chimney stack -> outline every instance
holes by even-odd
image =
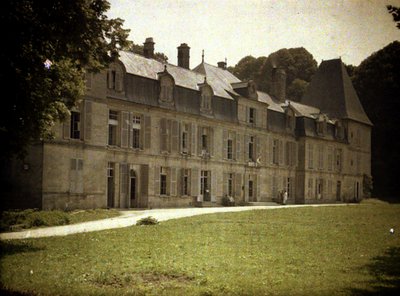
[[[280,102],[284,103],[286,98],[286,73],[284,69],[282,68],[274,67],[272,70],[271,94],[277,98],[279,102]]]
[[[217,63],[219,68],[224,69],[225,71],[227,63],[224,61],[222,61]]]
[[[178,66],[183,68],[190,69],[190,48],[186,43],[182,43],[177,49],[178,49]]]
[[[153,39],[152,37],[148,37],[143,44],[144,45],[143,50],[143,55],[147,58],[153,58],[154,56],[154,44]]]

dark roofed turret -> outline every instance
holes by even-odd
[[[341,59],[334,59],[332,60],[328,60],[321,63],[308,88],[301,100],[301,103],[319,108],[321,112],[325,113],[331,118],[351,119],[368,125],[372,125],[361,104]]]

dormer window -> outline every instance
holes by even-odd
[[[111,64],[109,69],[107,72],[107,84],[108,90],[110,90],[116,92],[123,92],[124,90],[124,72],[123,68],[120,64],[116,63],[112,63],[114,64]]]
[[[289,108],[287,108],[285,112],[286,129],[289,131],[293,131],[295,128],[295,115],[293,109]]]
[[[317,134],[321,136],[323,136],[326,132],[326,123],[327,119],[325,115],[320,114],[317,118],[316,121],[316,126]]]
[[[163,72],[159,73],[158,72],[159,77],[160,89],[159,98],[159,102],[163,105],[167,105],[171,106],[174,105],[174,92],[175,82],[173,77],[168,73],[166,65],[165,68]]]
[[[201,97],[200,107],[200,111],[203,113],[210,114],[212,113],[212,104],[213,90],[209,84],[207,82],[206,77],[203,84],[199,84]]]
[[[344,129],[341,121],[339,120],[337,120],[335,124],[335,137],[338,139],[344,139]]]

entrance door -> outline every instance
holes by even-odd
[[[336,195],[336,199],[337,201],[341,201],[341,181],[337,181]]]
[[[211,201],[211,197],[209,183],[209,178],[210,174],[209,171],[201,171],[201,175],[200,184],[201,193],[203,196],[203,201]]]
[[[114,207],[114,189],[115,185],[114,172],[114,163],[109,162],[108,164],[107,175],[107,207],[112,208]]]
[[[134,170],[130,170],[130,184],[129,182],[130,190],[130,207],[137,207],[137,198],[136,181],[136,174]]]

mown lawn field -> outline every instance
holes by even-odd
[[[338,207],[302,208],[289,208],[206,215],[168,221],[152,226],[134,226],[127,228],[60,237],[1,242],[1,272],[0,281],[4,291],[18,291],[26,294],[55,295],[390,295],[396,295],[400,286],[400,205],[391,205],[379,202],[368,202],[363,204]],[[390,235],[389,229],[394,227],[395,233]]]

